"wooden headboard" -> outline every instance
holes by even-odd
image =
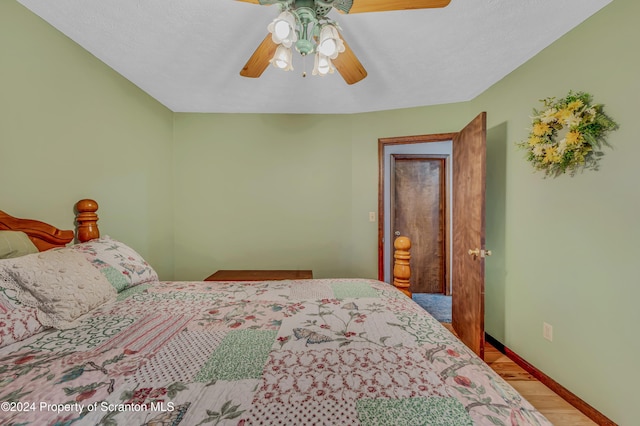
[[[75,206],[76,214],[77,235],[73,230],[62,230],[52,225],[33,219],[23,219],[14,217],[0,210],[0,230],[6,230],[21,231],[27,234],[36,247],[41,251],[47,250],[52,248],[63,247],[73,241],[76,235],[78,242],[85,242],[100,236],[99,230],[97,225],[98,217],[97,213],[98,205],[94,200],[84,199],[77,202]]]

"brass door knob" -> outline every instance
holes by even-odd
[[[474,249],[469,249],[468,252],[469,255],[476,257],[480,256],[481,258],[487,257],[492,255],[492,251],[490,250],[482,250],[478,248]]]

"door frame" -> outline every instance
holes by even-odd
[[[396,217],[395,169],[397,160],[440,160],[441,166],[441,171],[440,190],[444,198],[444,210],[442,218],[444,222],[444,234],[442,244],[444,259],[441,281],[442,286],[437,294],[450,295],[451,291],[450,261],[452,250],[450,236],[452,231],[451,226],[452,221],[450,208],[451,202],[452,173],[451,172],[452,152],[440,153],[431,153],[429,149],[425,149],[430,152],[410,153],[398,153],[390,152],[384,155],[389,158],[389,189],[384,191],[389,194],[389,227],[386,233],[392,239],[391,233],[395,231]],[[393,260],[391,256],[385,256],[385,262],[390,272],[393,268]],[[444,141],[449,143],[449,148],[451,148],[452,141]],[[410,287],[412,293],[418,292]],[[386,246],[390,253],[391,255],[390,246]],[[383,228],[387,225],[385,221]]]
[[[385,271],[385,244],[389,243],[388,255],[391,255],[392,240],[391,231],[388,230],[389,235],[385,237],[385,204],[387,200],[385,196],[385,148],[400,145],[405,145],[420,144],[438,142],[451,142],[453,145],[453,141],[457,133],[443,133],[437,134],[383,138],[378,138],[378,152],[379,168],[378,191],[378,277],[379,281],[385,281],[385,272],[391,272],[389,268]],[[449,278],[447,284],[448,294],[451,290]],[[450,246],[446,249],[450,254]],[[454,189],[451,186],[449,193]],[[450,277],[449,270],[446,275]],[[449,171],[453,167],[449,165]],[[449,262],[447,262],[447,268],[449,268]]]

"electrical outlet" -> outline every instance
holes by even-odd
[[[375,222],[376,220],[376,213],[374,212],[369,212],[369,221],[371,222]]]
[[[553,339],[553,326],[545,322],[543,322],[543,338],[548,339],[546,340],[552,341]]]

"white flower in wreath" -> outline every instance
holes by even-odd
[[[555,122],[557,119],[556,115],[557,113],[557,109],[555,108],[551,108],[545,111],[544,111],[540,117],[540,119],[543,123],[548,124]]]
[[[566,138],[563,138],[558,144],[558,153],[563,156],[567,149],[567,142]]]
[[[533,153],[536,157],[540,157],[544,155],[544,146],[542,145],[537,145],[533,147]]]
[[[581,117],[577,116],[574,114],[573,114],[566,118],[566,126],[570,128],[575,127],[577,127],[580,123],[582,119]]]

